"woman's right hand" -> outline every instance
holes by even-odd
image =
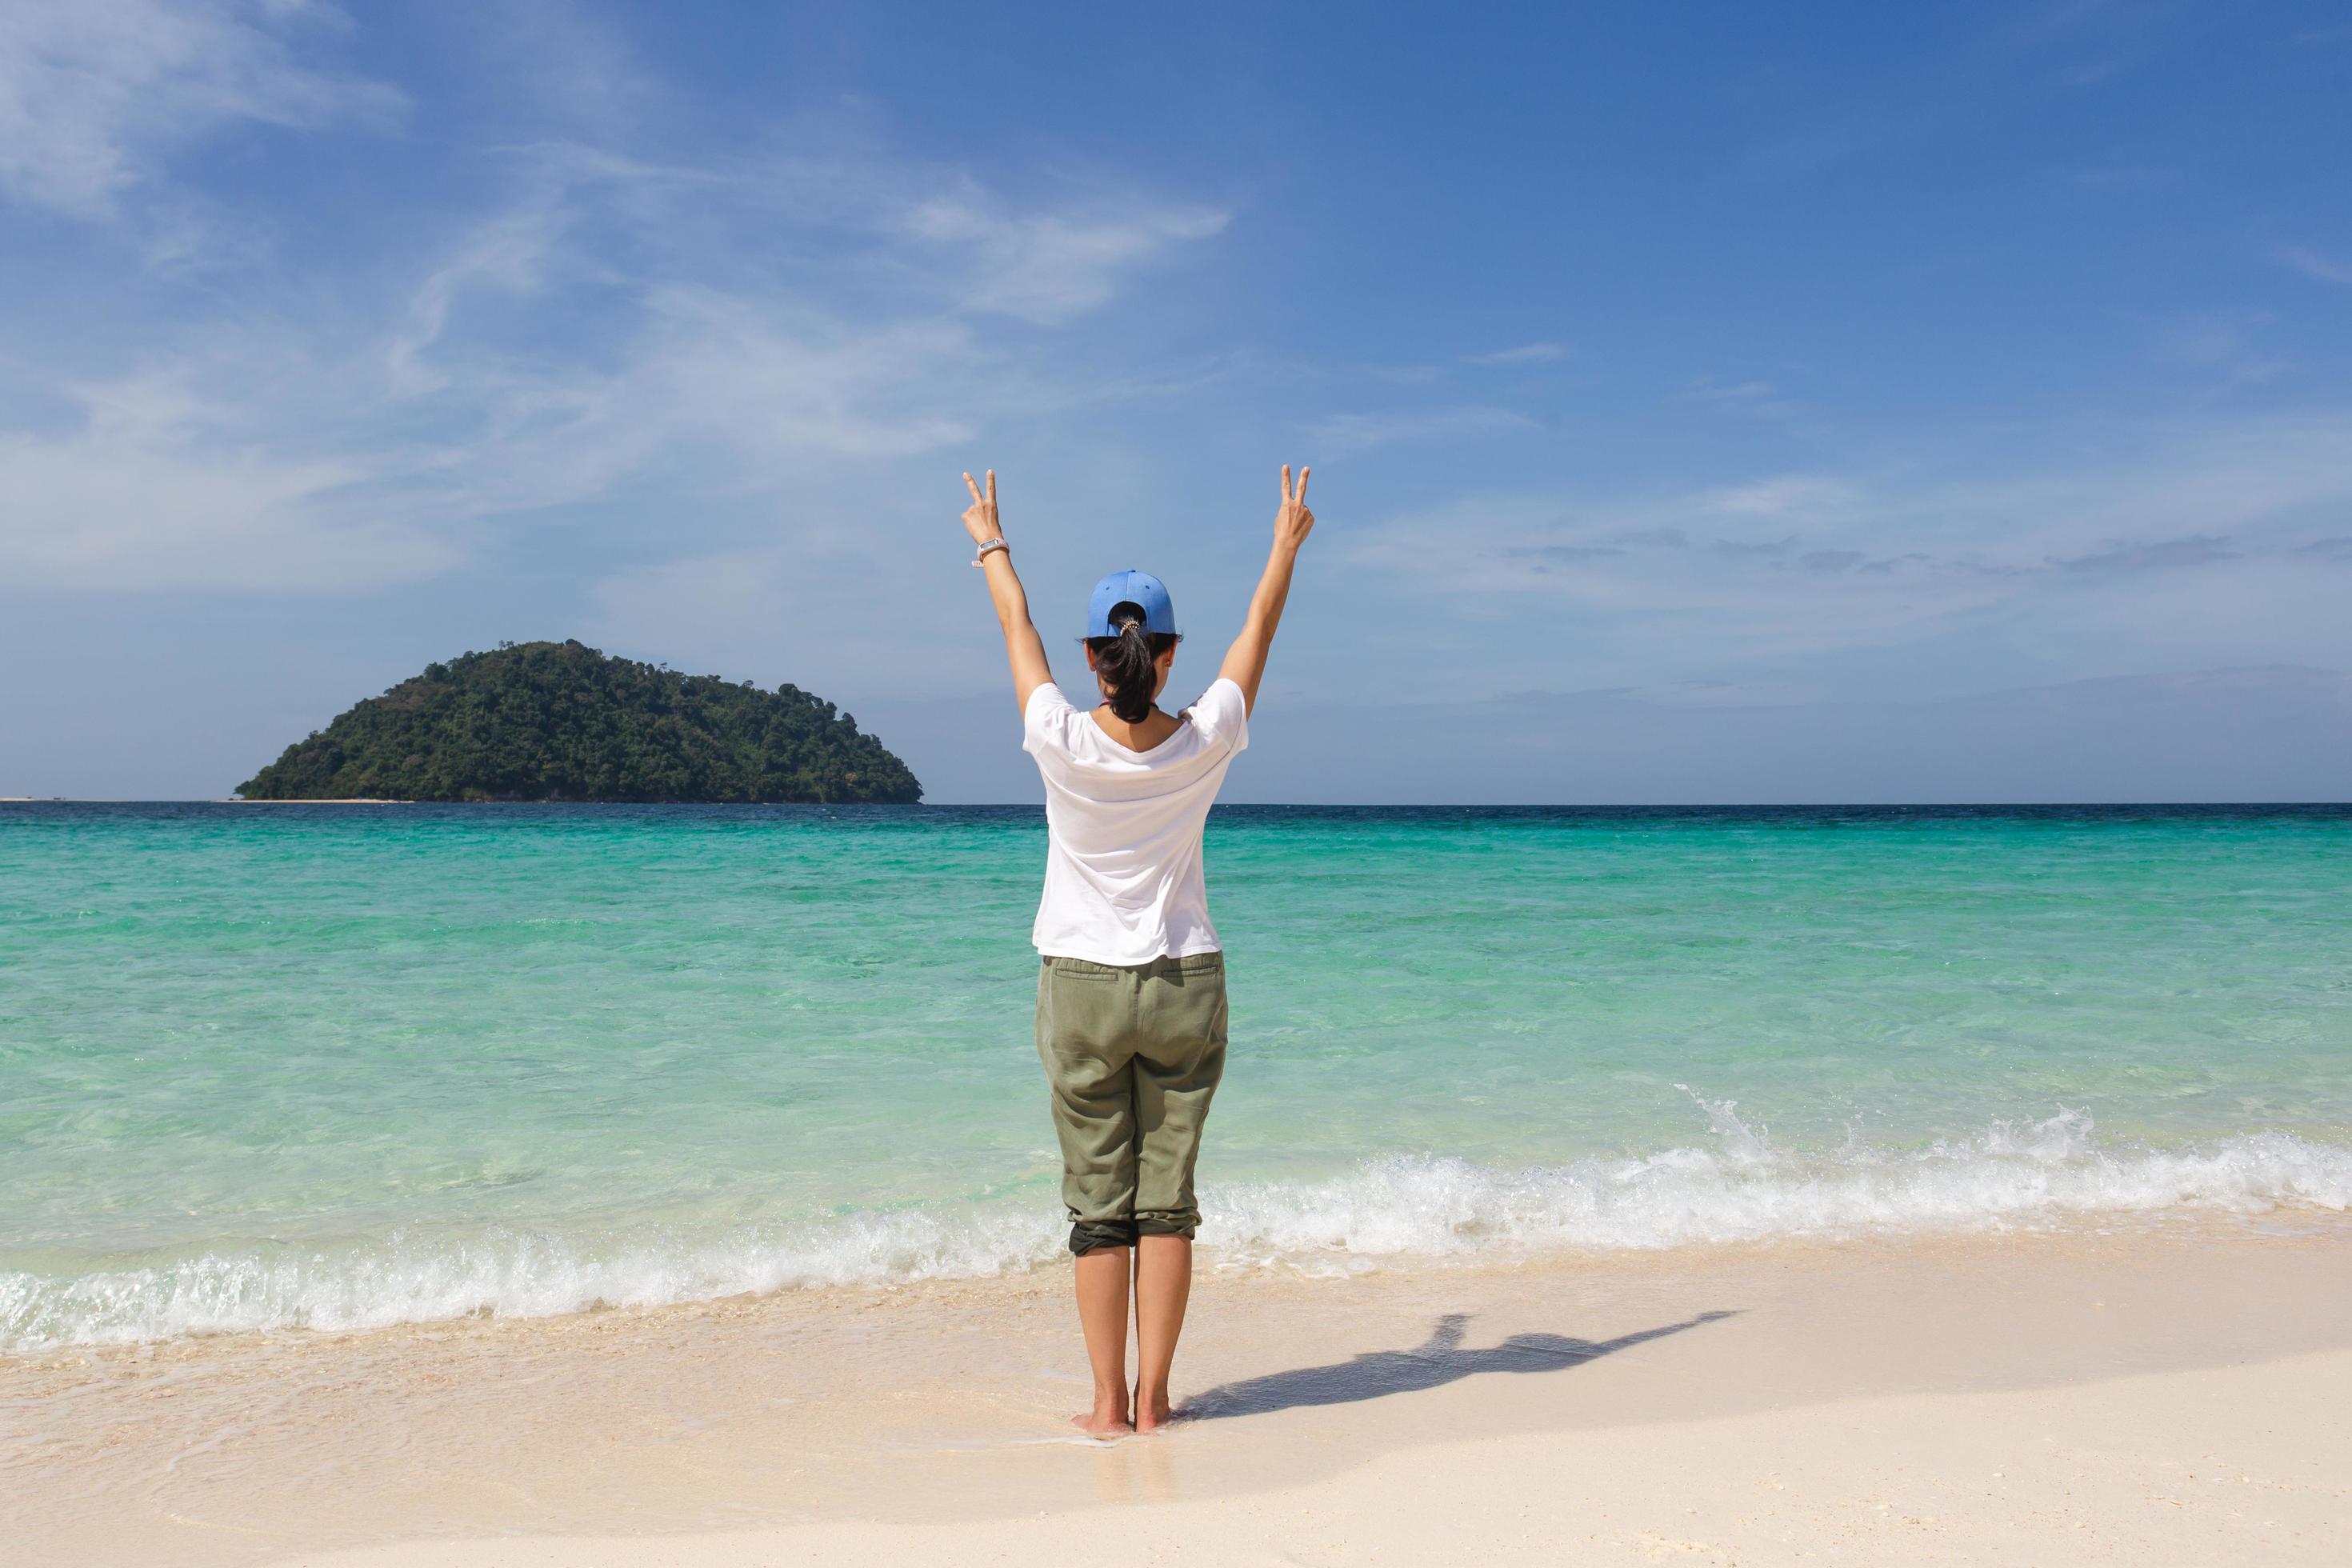
[[[1282,469],[1282,499],[1275,531],[1276,547],[1296,551],[1305,541],[1314,525],[1315,518],[1304,501],[1311,468],[1302,466],[1298,471],[1295,493],[1292,485],[1292,470],[1286,463]]]
[[[1018,704],[1024,710],[1034,691],[1052,680],[1044,647],[1031,619],[1026,596],[1006,550],[992,551],[971,562],[973,567],[982,569],[1003,633]],[[972,501],[961,517],[976,546],[1002,538],[998,510],[995,476],[992,469],[987,471],[985,492],[968,472],[962,475]]]
[[[986,494],[966,471],[962,476],[971,497],[971,504],[961,516],[975,545],[1002,537],[998,513],[995,475],[991,468],[986,474]]]

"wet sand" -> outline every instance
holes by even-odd
[[[1325,1279],[1213,1269],[1201,1279],[1178,1390],[1196,1417],[1162,1437],[1089,1445],[1063,1424],[1087,1390],[1062,1273],[899,1289],[792,1292],[687,1307],[341,1333],[247,1335],[0,1362],[0,1530],[28,1563],[676,1563],[1037,1561],[1051,1553],[1240,1562],[2344,1562],[2352,1546],[2352,1220],[2328,1215],[2286,1225],[2168,1224],[2163,1229],[1700,1249],[1391,1270]]]

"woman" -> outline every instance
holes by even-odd
[[[1233,757],[1247,744],[1247,723],[1301,546],[1315,522],[1304,501],[1309,470],[1285,468],[1272,553],[1217,679],[1193,706],[1172,715],[1156,706],[1180,642],[1166,587],[1144,572],[1113,572],[1094,590],[1085,647],[1102,700],[1092,711],[1078,711],[1055,685],[1000,523],[992,469],[983,490],[964,474],[972,502],[961,518],[976,544],[1004,637],[1025,733],[1045,783],[1049,844],[1045,889],[1032,937],[1042,957],[1035,1027],[1064,1161],[1077,1304],[1094,1380],[1093,1408],[1072,1421],[1096,1437],[1158,1430],[1171,1418],[1167,1382],[1188,1299],[1197,1210],[1192,1181],[1202,1128],[1223,1067],[1227,1028],[1223,953],[1207,910],[1201,859],[1203,821]],[[1131,1396],[1124,1369],[1131,1281],[1139,1368]]]

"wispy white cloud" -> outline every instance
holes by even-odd
[[[396,395],[420,395],[441,390],[450,384],[447,372],[426,365],[425,355],[445,336],[453,305],[464,293],[488,288],[511,296],[530,295],[543,286],[549,255],[562,233],[564,216],[552,202],[532,202],[485,223],[415,289],[406,303],[406,325],[394,329],[383,351],[390,392]]]
[[[1790,522],[1815,527],[1852,521],[1864,503],[1863,495],[1852,483],[1833,478],[1809,474],[1790,474],[1702,491],[1695,498],[1702,513],[1731,519],[1760,520],[1775,524]]]
[[[296,128],[390,116],[404,100],[394,88],[306,63],[303,47],[341,26],[340,12],[305,0],[13,0],[0,10],[0,187],[16,197],[89,219],[108,216],[126,191],[154,177],[175,152],[199,138],[241,121]]]
[[[44,421],[0,437],[0,566],[26,586],[347,591],[431,574],[464,556],[496,520],[553,515],[657,482],[674,504],[806,488],[825,470],[936,449],[975,435],[975,410],[997,419],[1132,393],[1138,382],[1107,364],[1081,374],[1055,368],[1052,330],[1105,308],[1138,270],[1223,229],[1225,213],[1097,183],[1019,202],[963,172],[896,156],[871,140],[811,132],[804,145],[698,161],[560,141],[520,142],[502,154],[509,176],[498,204],[373,298],[263,300],[276,279],[257,267],[217,321],[181,321],[160,331],[130,373],[29,364],[20,393],[48,409]]]
[[[26,585],[124,591],[336,592],[429,577],[457,558],[451,542],[411,523],[372,517],[340,501],[375,476],[351,458],[279,453],[217,417],[208,401],[179,374],[158,373],[123,383],[82,390],[79,426],[50,439],[0,433],[0,492],[9,497],[0,549],[11,580]]]
[[[1223,230],[1229,215],[1205,207],[1134,204],[1126,210],[1097,213],[1014,213],[966,181],[955,191],[921,201],[902,215],[907,232],[948,252],[971,279],[963,301],[971,308],[994,311],[1039,324],[1057,324],[1102,305],[1110,296],[1121,271],[1149,260],[1177,243],[1211,237]]]
[[[2341,261],[2305,247],[2284,247],[2278,252],[2279,259],[2291,268],[2309,277],[2331,283],[2352,285],[2352,262]]]
[[[939,547],[910,560],[885,545],[867,518],[835,497],[814,501],[812,517],[788,549],[761,544],[683,556],[611,574],[595,584],[587,635],[612,647],[687,650],[717,669],[756,670],[777,668],[780,650],[788,646],[796,679],[823,690],[937,691],[943,674],[961,678],[968,669],[971,644],[969,621],[912,614],[915,604],[945,602],[971,587],[952,520],[953,477],[938,489],[930,535]],[[843,584],[867,584],[864,592],[844,593]]]
[[[2292,369],[2290,361],[2261,351],[2255,335],[2273,320],[2267,313],[2250,313],[2233,317],[2203,317],[2182,323],[2159,338],[2154,353],[2158,360],[2194,370],[2213,373],[2231,382],[2258,383],[2272,380]]]
[[[479,55],[475,66],[495,76],[503,93],[520,98],[538,124],[567,136],[593,140],[634,138],[656,117],[679,118],[688,110],[669,84],[648,74],[638,64],[643,49],[625,29],[623,16],[588,0],[470,0],[447,17]]]
[[[1931,638],[1947,626],[2038,595],[2075,595],[2075,619],[2095,615],[2162,646],[2225,623],[2242,633],[2269,618],[2264,637],[2293,639],[2297,655],[2325,662],[2347,651],[2326,603],[2343,591],[2331,522],[2352,500],[2352,414],[2151,432],[2146,449],[2104,463],[1990,481],[1905,472],[1780,475],[1746,484],[1640,497],[1480,493],[1365,529],[1350,552],[1359,565],[1392,574],[1401,591],[1458,600],[1493,615],[1516,603],[1570,602],[1685,635],[1697,617],[1718,655]],[[2178,626],[2147,609],[2160,603]]]

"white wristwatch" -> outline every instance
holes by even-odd
[[[992,551],[1003,550],[1009,551],[1009,544],[1000,536],[982,542],[979,545],[975,558],[975,563],[984,562],[985,556]]]

